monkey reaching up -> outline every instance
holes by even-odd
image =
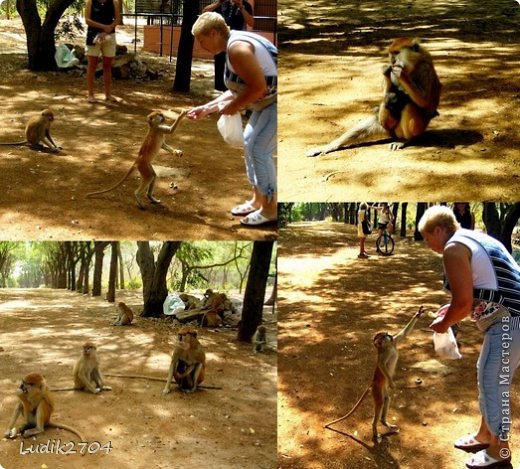
[[[42,433],[46,427],[62,428],[71,432],[77,435],[81,441],[86,441],[83,437],[75,428],[56,422],[51,422],[51,415],[54,409],[54,405],[52,395],[46,384],[44,377],[38,373],[30,373],[22,379],[16,392],[19,401],[16,405],[11,419],[8,428],[4,434],[5,438],[15,438],[18,434],[22,434],[26,438]],[[18,428],[15,425],[17,420],[21,414],[26,422]]]
[[[182,392],[193,392],[197,389],[197,385],[204,380],[205,370],[205,353],[197,338],[197,333],[193,328],[185,326],[180,329],[177,336],[177,342],[174,348],[166,385],[162,394],[170,394],[172,378],[175,380]]]
[[[133,311],[123,302],[119,302],[118,305],[119,310],[120,310],[117,317],[115,321],[112,325],[116,326],[120,326],[129,325],[132,323],[133,319]]]
[[[387,414],[390,402],[390,396],[389,389],[395,388],[395,384],[393,380],[399,354],[397,348],[398,343],[406,337],[413,329],[418,319],[424,311],[422,305],[418,311],[411,319],[405,327],[397,334],[393,336],[385,332],[380,332],[375,335],[373,342],[377,350],[377,362],[372,382],[365,390],[353,408],[344,416],[326,424],[324,428],[328,428],[332,425],[348,418],[359,406],[371,389],[372,391],[374,406],[374,416],[372,424],[372,432],[374,440],[379,440],[380,436],[377,430],[377,425],[379,421],[393,432],[398,428],[387,423]]]
[[[164,114],[158,110],[153,110],[147,117],[149,128],[144,140],[140,148],[138,156],[126,174],[115,184],[107,189],[86,194],[86,198],[112,191],[118,187],[137,169],[141,176],[142,180],[138,188],[134,193],[139,208],[146,209],[141,198],[145,193],[149,201],[153,204],[160,204],[161,201],[153,197],[152,193],[155,185],[156,175],[152,165],[153,160],[161,148],[172,154],[176,154],[182,157],[182,151],[178,150],[173,150],[165,141],[165,134],[172,134],[187,112],[186,110],[182,110],[173,124],[169,126],[164,124],[165,120]]]
[[[418,38],[398,38],[393,41],[388,49],[389,55],[389,63],[383,67],[384,89],[384,96],[376,114],[363,120],[326,146],[311,149],[307,152],[307,156],[316,156],[334,151],[344,146],[367,138],[373,135],[388,135],[397,141],[390,144],[390,150],[398,150],[408,144],[410,140],[423,134],[431,120],[438,115],[437,111],[442,86],[439,80],[430,54],[419,42]]]
[[[50,128],[51,124],[54,120],[54,115],[51,109],[44,109],[38,116],[34,116],[29,119],[26,125],[25,130],[26,140],[18,142],[7,143],[0,143],[0,145],[11,145],[16,146],[29,144],[31,147],[40,149],[45,147],[39,143],[42,142],[48,146],[50,150],[56,153],[60,151],[62,147],[58,147],[53,140],[50,134]]]

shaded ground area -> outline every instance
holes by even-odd
[[[291,225],[282,230],[279,245],[279,309],[278,452],[278,466],[282,468],[349,468],[414,469],[463,468],[467,455],[453,448],[453,439],[476,430],[479,420],[475,366],[482,338],[475,326],[467,321],[462,323],[458,338],[463,359],[456,361],[439,361],[434,353],[428,326],[432,318],[422,317],[408,339],[402,342],[395,380],[396,386],[389,412],[389,422],[400,426],[400,433],[385,437],[380,445],[374,447],[371,438],[372,405],[369,398],[346,420],[334,426],[340,433],[324,429],[322,425],[348,413],[372,378],[376,355],[371,339],[379,331],[398,332],[422,304],[431,312],[449,299],[441,290],[442,270],[441,259],[421,243],[397,240],[395,254],[387,258],[375,256],[375,235],[366,240],[370,259],[357,259],[358,241],[353,227],[338,223],[308,222]],[[512,408],[515,416],[520,403],[518,378],[513,386]],[[518,418],[512,429],[513,437],[520,431]],[[520,455],[517,451],[513,456],[513,466],[519,465]]]
[[[115,306],[103,301],[64,291],[40,289],[30,290],[0,289],[0,429],[0,466],[9,469],[33,467],[72,468],[164,468],[181,467],[242,468],[246,467],[273,468],[276,460],[276,391],[277,381],[275,353],[254,354],[251,345],[235,342],[236,331],[225,329],[200,329],[199,337],[207,356],[207,374],[204,384],[223,387],[219,390],[202,389],[192,394],[185,394],[172,387],[172,394],[162,396],[163,382],[107,377],[105,381],[114,390],[97,395],[75,391],[55,393],[56,421],[75,426],[96,449],[95,441],[104,445],[110,442],[112,448],[108,454],[103,451],[85,455],[30,454],[20,455],[20,439],[12,441],[2,438],[16,400],[14,392],[22,375],[35,371],[43,373],[52,387],[66,387],[72,385],[72,368],[80,353],[81,345],[89,339],[96,343],[102,371],[108,373],[142,374],[166,378],[175,330],[162,320],[147,320],[137,317],[132,326],[116,327],[109,325],[115,316]],[[64,430],[49,429],[43,435],[24,441],[24,447],[59,440],[63,443],[78,440]],[[267,324],[270,344],[275,348],[276,326],[274,317],[268,312],[263,319]],[[139,295],[126,293],[120,297],[137,313],[142,305]]]
[[[391,199],[398,192],[402,200],[455,200],[462,194],[469,200],[516,199],[520,170],[520,142],[518,109],[520,93],[517,71],[520,7],[514,0],[495,0],[488,2],[446,0],[433,3],[425,0],[396,2],[318,0],[304,5],[280,0],[280,110],[279,151],[280,201],[336,201],[358,199],[360,194],[369,199]],[[415,146],[391,153],[386,142],[353,147],[316,158],[305,157],[306,149],[328,143],[361,119],[368,116],[381,99],[382,67],[387,61],[386,50],[392,39],[403,36],[420,37],[432,55],[443,87],[439,116],[433,120],[423,139]]]
[[[145,53],[140,56],[161,72],[161,79],[154,81],[114,80],[113,90],[120,103],[89,105],[86,100],[86,79],[84,74],[72,72],[33,73],[26,69],[25,38],[20,21],[0,22],[0,97],[2,101],[3,122],[0,142],[23,140],[26,120],[46,107],[54,109],[56,121],[52,129],[53,138],[64,150],[59,154],[41,153],[25,147],[0,146],[0,183],[3,189],[3,202],[0,211],[0,238],[5,239],[184,239],[272,239],[277,231],[274,226],[256,229],[242,227],[237,217],[230,216],[229,209],[250,197],[250,186],[246,178],[242,153],[225,144],[216,127],[217,117],[213,116],[196,123],[185,119],[174,134],[165,138],[169,145],[183,150],[184,156],[180,158],[161,151],[154,165],[159,176],[154,193],[164,204],[142,211],[137,206],[132,194],[140,182],[136,172],[116,191],[86,200],[84,194],[109,187],[122,177],[134,161],[148,127],[146,117],[152,109],[162,109],[170,119],[176,117],[176,111],[206,102],[213,87],[213,61],[194,61],[192,72],[192,91],[189,95],[171,92],[176,62]],[[97,80],[98,97],[102,98],[102,80]]]

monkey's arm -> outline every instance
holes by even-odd
[[[44,137],[43,142],[50,148],[56,152],[59,152],[60,149],[54,141],[51,136],[50,131],[49,129],[46,129],[45,134],[46,140]]]
[[[416,105],[422,108],[427,108],[430,104],[433,73],[434,73],[430,64],[426,62],[422,62],[417,68],[415,75],[417,76],[417,80],[413,80],[411,76],[403,69],[399,67],[394,67],[392,72],[397,79],[400,85]]]
[[[176,353],[174,353],[172,357],[172,359],[167,380],[165,387],[163,390],[163,394],[167,394],[170,393],[171,389],[171,383],[174,375],[175,369],[177,365],[178,359],[176,355]]]
[[[19,401],[16,405],[10,421],[7,429],[4,435],[7,438],[13,438],[18,434],[15,424],[18,418],[22,412],[23,407],[21,403]]]
[[[96,394],[100,392],[100,390],[95,388],[92,384],[90,377],[84,372],[79,372],[78,377],[81,382],[86,389],[90,392]]]
[[[416,313],[403,329],[397,334],[393,337],[394,341],[396,344],[406,337],[412,330],[414,327],[418,319],[418,315]]]
[[[42,400],[38,406],[36,410],[36,424],[35,428],[30,428],[24,431],[23,434],[24,437],[28,437],[36,435],[44,431],[45,422],[44,401]]]

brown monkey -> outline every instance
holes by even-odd
[[[133,311],[123,302],[119,302],[118,305],[119,310],[120,310],[116,319],[114,323],[112,324],[115,326],[120,326],[129,325],[132,323],[133,319]]]
[[[134,193],[139,208],[146,209],[141,200],[141,196],[145,194],[150,202],[154,204],[161,204],[160,200],[154,198],[152,194],[155,185],[156,175],[152,165],[153,160],[161,148],[172,154],[176,153],[178,156],[182,156],[182,151],[178,150],[173,150],[165,141],[165,134],[172,134],[187,112],[186,110],[181,111],[174,123],[170,126],[163,124],[165,120],[164,114],[158,110],[153,110],[147,117],[149,128],[144,140],[140,148],[138,156],[126,174],[121,180],[111,187],[107,189],[86,194],[86,197],[89,197],[109,192],[117,188],[137,169],[141,176],[142,180],[139,187]]]
[[[380,436],[377,430],[377,425],[379,421],[393,432],[398,428],[387,423],[387,414],[390,402],[389,388],[393,389],[395,386],[393,379],[398,358],[397,344],[411,332],[420,316],[424,311],[422,305],[418,311],[411,319],[405,327],[397,334],[393,336],[385,332],[380,332],[375,335],[373,342],[378,354],[376,366],[372,382],[365,390],[353,408],[346,414],[342,417],[325,424],[326,428],[349,417],[359,406],[371,389],[374,401],[374,416],[372,424],[372,432],[374,440],[378,440]]]
[[[62,149],[58,147],[53,140],[50,134],[50,128],[51,124],[54,120],[54,115],[51,109],[44,109],[38,116],[34,116],[29,119],[26,125],[25,130],[26,140],[18,142],[7,143],[0,143],[0,145],[14,145],[16,146],[29,144],[31,147],[40,149],[45,147],[39,143],[42,142],[48,146],[50,150],[57,153]]]
[[[193,328],[185,326],[180,329],[177,336],[177,342],[174,348],[166,385],[162,394],[167,394],[170,392],[172,379],[174,378],[182,392],[194,392],[198,384],[203,381],[205,373],[205,353],[197,338],[197,333]]]
[[[85,441],[84,437],[74,428],[60,423],[50,421],[54,406],[52,395],[46,384],[44,377],[38,373],[30,373],[22,379],[16,392],[19,399],[14,411],[7,430],[3,435],[8,438],[15,438],[19,433],[26,437],[33,436],[43,432],[45,427],[61,428],[69,431],[77,435],[80,441]],[[18,428],[14,425],[21,414],[26,422]]]
[[[265,346],[267,342],[266,335],[266,327],[261,325],[259,325],[253,337],[253,351],[256,352],[263,352]]]
[[[73,370],[74,384],[74,388],[62,388],[52,389],[52,391],[84,390],[96,394],[104,390],[109,391],[113,389],[109,386],[104,386],[103,381],[103,377],[99,369],[99,364],[96,353],[96,346],[90,342],[86,342],[82,348],[82,353],[75,365]]]
[[[398,38],[393,41],[388,50],[390,63],[383,68],[384,86],[384,97],[378,109],[377,114],[363,120],[338,138],[325,146],[311,149],[307,152],[307,156],[316,156],[334,151],[345,145],[377,134],[390,136],[397,141],[390,144],[392,150],[402,149],[410,140],[423,134],[431,120],[438,115],[437,110],[440,98],[441,85],[434,67],[432,58],[427,50],[420,45],[418,38]]]

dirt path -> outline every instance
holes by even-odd
[[[86,100],[86,79],[84,74],[73,72],[33,73],[27,70],[23,42],[21,22],[1,20],[0,41],[0,97],[2,101],[2,126],[0,142],[22,140],[27,119],[45,107],[51,107],[57,116],[52,132],[55,142],[64,148],[60,154],[41,153],[25,147],[0,146],[0,183],[3,199],[0,209],[0,238],[13,240],[94,239],[225,239],[273,239],[277,227],[245,228],[229,213],[229,209],[250,197],[250,186],[246,178],[242,153],[225,144],[216,127],[217,118],[213,116],[196,123],[185,120],[167,142],[174,148],[183,149],[184,155],[181,159],[162,151],[154,163],[159,176],[154,193],[164,204],[143,211],[138,208],[133,197],[133,192],[140,182],[135,174],[121,188],[93,199],[85,199],[85,194],[108,187],[120,179],[133,162],[147,130],[146,116],[153,109],[162,109],[171,120],[179,108],[189,108],[207,101],[212,90],[213,68],[211,61],[194,61],[192,76],[192,94],[171,93],[175,65],[164,58],[142,53],[145,59],[161,72],[162,79],[154,81],[114,80],[114,95],[121,100],[118,104],[88,104]],[[96,84],[101,94],[102,84],[100,78]]]
[[[430,311],[447,301],[447,296],[441,291],[442,269],[441,260],[421,243],[397,241],[395,255],[385,258],[372,255],[368,260],[357,260],[358,244],[353,227],[337,223],[316,222],[294,224],[282,230],[279,246],[279,365],[278,424],[279,446],[278,465],[282,468],[372,468],[431,469],[464,467],[465,454],[453,448],[453,439],[475,430],[479,420],[475,367],[482,337],[472,323],[462,323],[459,337],[463,359],[458,361],[436,360],[427,326],[432,319],[421,318],[415,331],[401,346],[396,378],[396,388],[389,413],[389,422],[400,426],[400,433],[385,438],[376,449],[371,442],[371,404],[366,402],[347,420],[334,426],[344,434],[323,429],[324,424],[345,414],[354,404],[372,377],[375,354],[371,339],[379,331],[398,332],[422,304]],[[512,408],[518,410],[520,386],[517,381],[513,388]],[[375,239],[372,235],[367,241],[368,250],[373,255]],[[516,435],[520,430],[520,424],[517,418],[512,431]],[[520,454],[513,454],[513,465],[520,464]]]
[[[520,6],[513,0],[495,0],[488,2],[446,0],[432,3],[426,0],[394,2],[316,0],[304,8],[298,3],[280,0],[280,108],[279,153],[280,201],[337,201],[367,199],[381,200],[392,199],[430,201],[464,199],[473,200],[517,199],[520,170],[520,142],[518,104],[520,89],[516,66],[520,51],[517,38],[520,34]],[[328,143],[361,119],[369,115],[381,99],[381,69],[386,60],[386,49],[393,38],[402,36],[419,36],[432,54],[443,86],[439,116],[433,120],[424,139],[415,146],[393,153],[385,143],[358,146],[315,158],[304,156],[308,148]]]
[[[200,340],[207,353],[207,371],[206,384],[220,386],[223,390],[200,390],[193,394],[185,394],[175,389],[167,396],[162,396],[163,382],[105,378],[114,390],[97,395],[81,392],[56,392],[56,420],[78,427],[95,450],[97,442],[111,445],[110,452],[100,451],[88,455],[20,454],[20,439],[13,441],[0,437],[0,467],[11,469],[50,467],[57,469],[82,468],[148,469],[153,468],[194,467],[222,469],[251,467],[269,469],[276,464],[276,354],[254,354],[250,345],[235,342],[236,331],[224,329],[201,329]],[[54,388],[72,385],[72,367],[78,356],[83,342],[90,339],[97,344],[102,371],[166,377],[175,331],[163,321],[137,318],[133,326],[115,327],[108,324],[115,315],[115,307],[103,301],[64,291],[40,289],[30,290],[0,289],[0,417],[2,436],[15,403],[14,391],[21,376],[33,371],[42,372]],[[24,441],[24,447],[60,440],[64,443],[77,440],[66,431],[49,429],[45,434]],[[126,294],[120,297],[137,312],[142,305],[137,294]],[[273,317],[268,312],[265,317],[271,342],[276,329]]]

